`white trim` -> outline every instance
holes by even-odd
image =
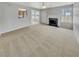
[[[0,35],[5,33],[9,32],[20,29],[26,27],[33,25],[34,24],[29,24],[31,25],[28,25],[17,27],[11,30],[1,32],[1,34]]]

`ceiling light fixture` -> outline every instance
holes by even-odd
[[[44,2],[42,2],[42,8],[45,9],[46,7]]]

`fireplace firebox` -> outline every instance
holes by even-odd
[[[56,18],[49,18],[49,25],[52,26],[58,27],[58,19]]]

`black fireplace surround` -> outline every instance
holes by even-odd
[[[49,18],[49,25],[52,26],[58,27],[58,19],[56,18]]]

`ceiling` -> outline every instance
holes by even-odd
[[[15,2],[15,3],[23,5],[30,7],[36,8],[39,9],[43,9],[42,6],[43,3],[41,2]],[[44,4],[46,7],[47,8],[57,7],[60,6],[73,4],[73,2],[44,2]]]

